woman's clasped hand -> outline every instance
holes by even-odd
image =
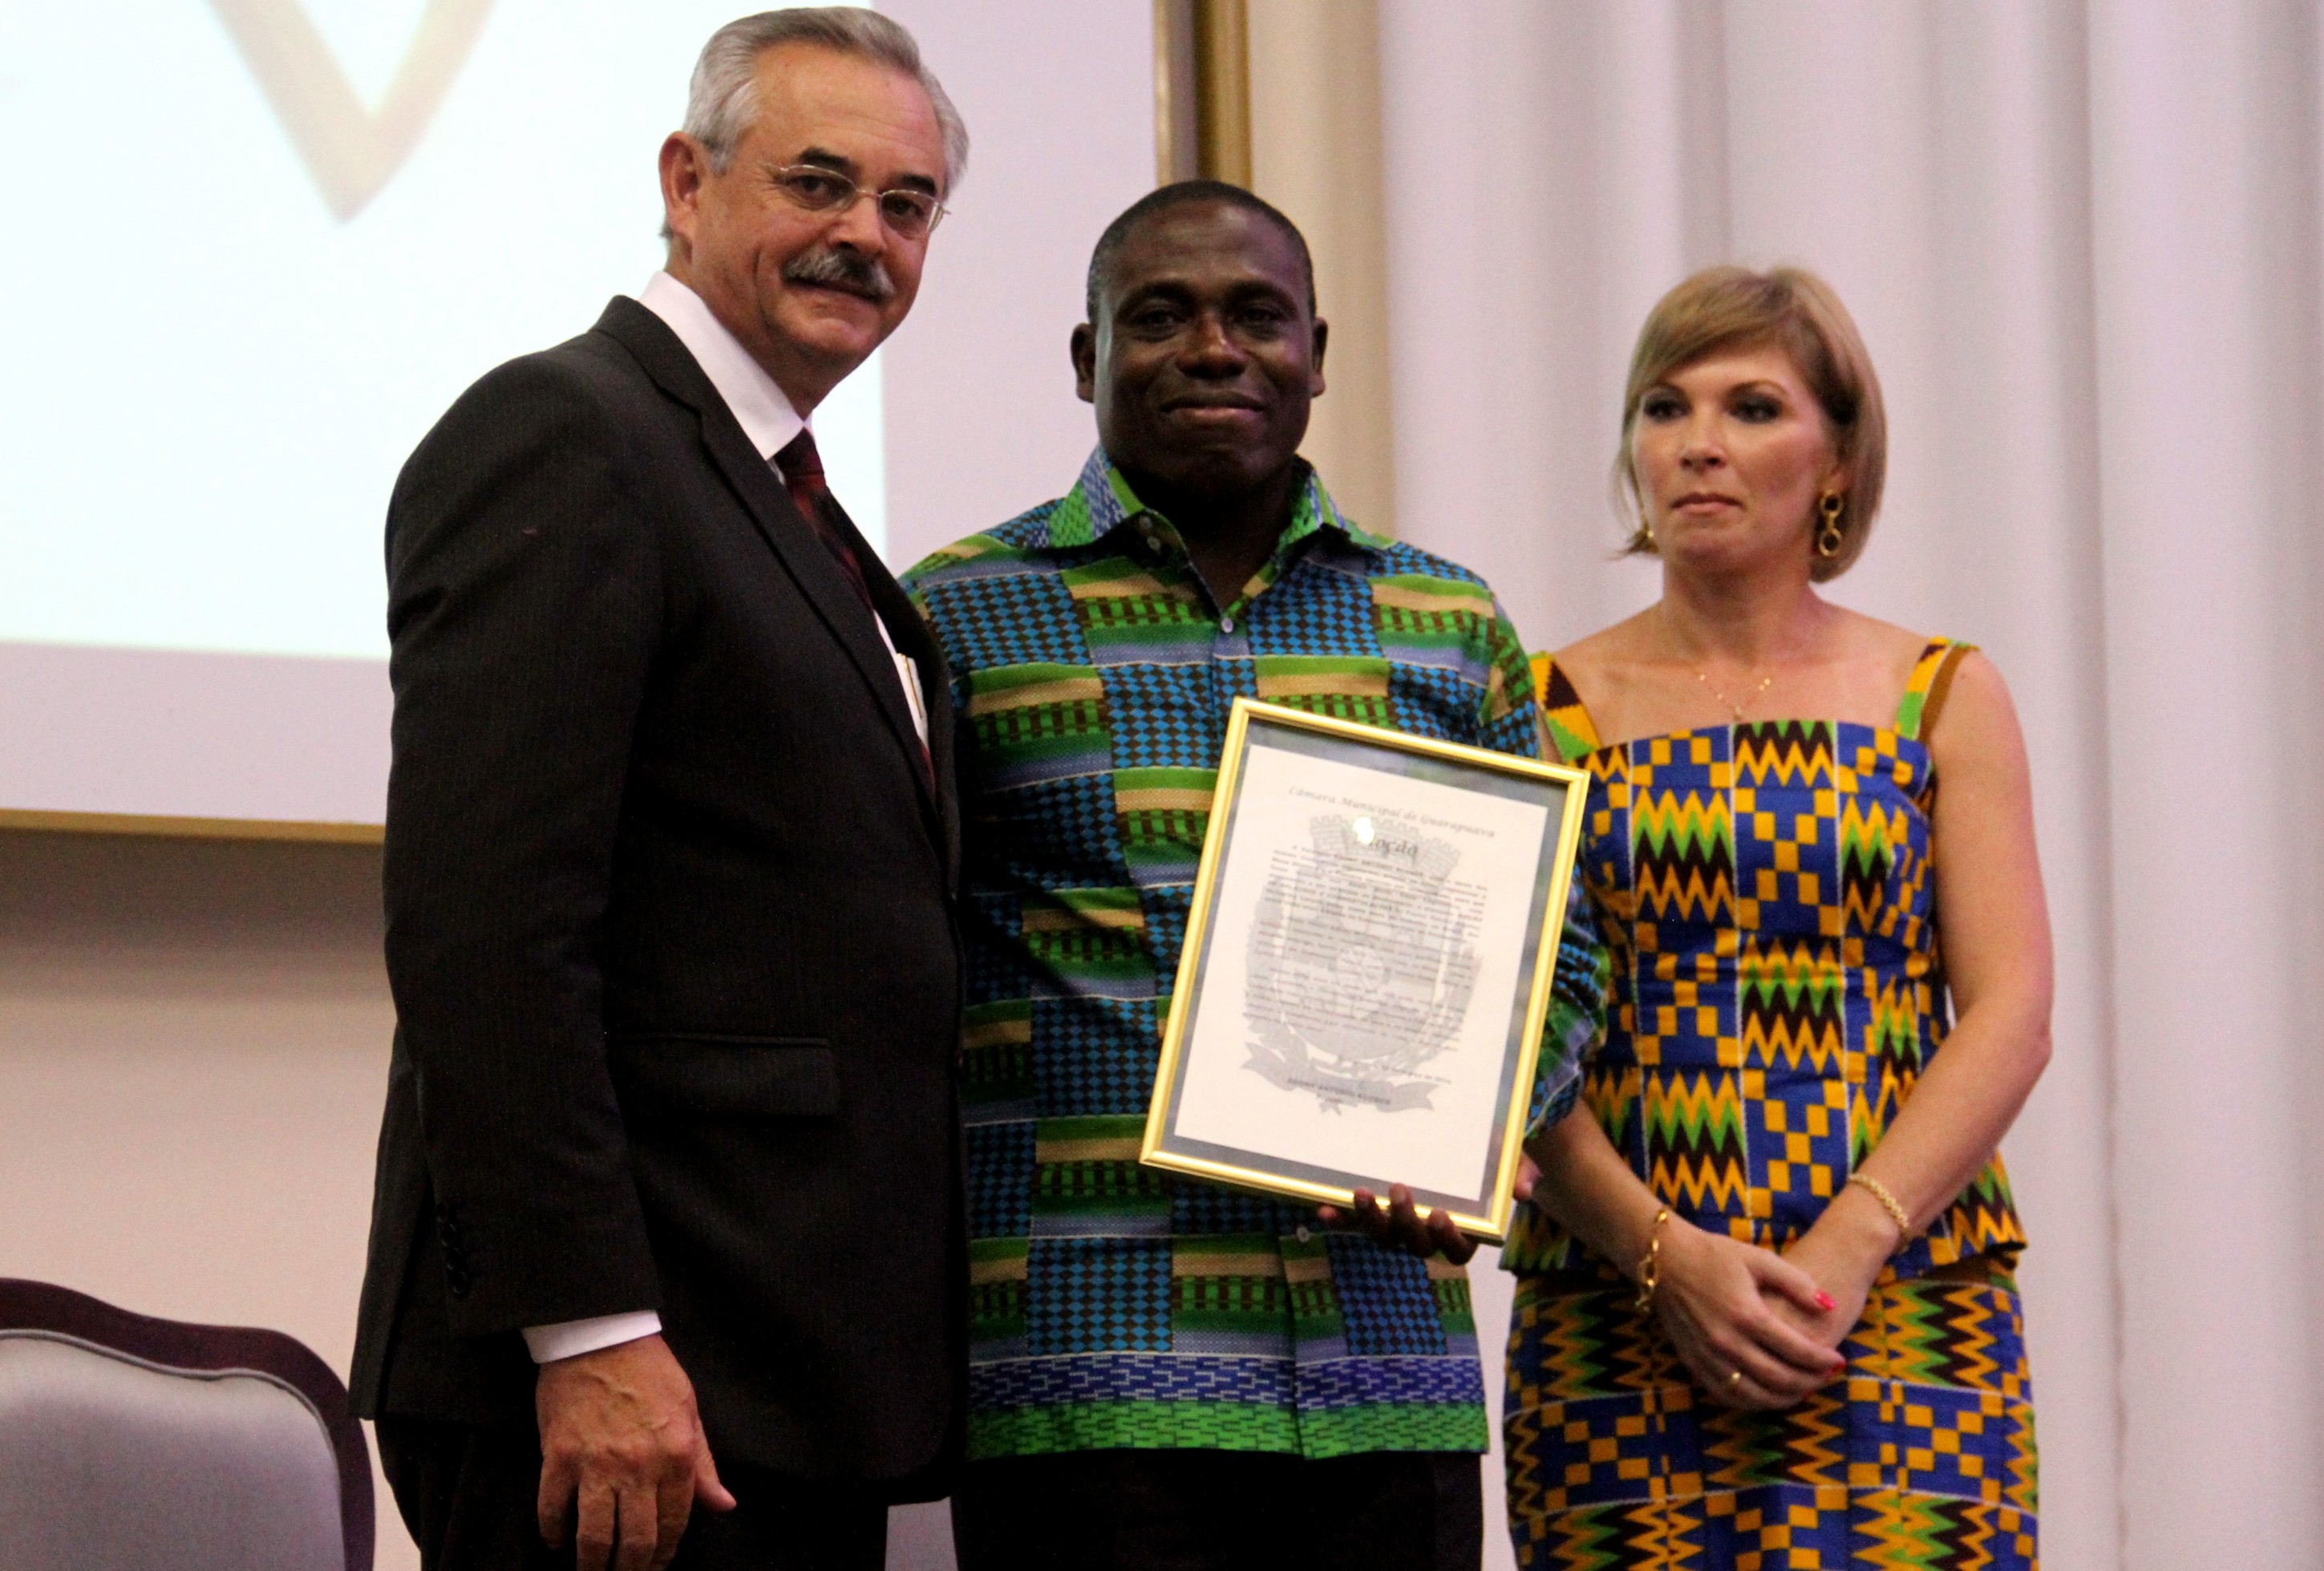
[[[1783,1256],[1673,1218],[1663,1224],[1658,1278],[1649,1306],[1700,1390],[1713,1400],[1739,1409],[1788,1408],[1845,1371],[1838,1345],[1856,1318],[1801,1267]],[[1852,1295],[1860,1307],[1863,1290]]]

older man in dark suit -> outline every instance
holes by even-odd
[[[941,1494],[962,1428],[964,1262],[954,1070],[960,995],[950,725],[941,657],[899,590],[825,487],[807,417],[907,314],[966,134],[907,32],[872,12],[833,7],[747,17],[714,36],[696,68],[686,125],[661,150],[669,259],[638,300],[616,299],[588,334],[493,371],[457,402],[407,464],[390,507],[388,541],[396,715],[386,857],[389,968],[399,1013],[354,1382],[403,1513],[431,1566],[878,1566],[888,1502]]]

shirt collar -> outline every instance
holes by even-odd
[[[1143,513],[1164,516],[1145,506],[1101,445],[1093,449],[1073,490],[1062,500],[1047,520],[1047,545],[1053,549],[1071,549],[1093,543]],[[1305,476],[1290,522],[1277,542],[1277,558],[1319,530],[1333,531],[1360,547],[1375,551],[1385,549],[1387,542],[1347,520],[1338,510],[1312,465],[1298,459]]]
[[[696,291],[664,271],[656,273],[640,293],[639,301],[669,326],[699,365],[761,457],[770,459],[808,425],[768,373],[717,319]]]

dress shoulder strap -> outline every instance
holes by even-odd
[[[1531,656],[1532,675],[1550,743],[1562,762],[1572,763],[1600,749],[1600,743],[1592,720],[1572,683],[1549,653],[1545,652]]]
[[[1937,637],[1927,644],[1918,658],[1899,706],[1895,730],[1904,738],[1923,739],[1937,720],[1961,659],[1977,649],[1974,644]]]

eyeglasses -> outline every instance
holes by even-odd
[[[797,164],[777,167],[770,172],[774,183],[792,203],[805,211],[838,214],[851,209],[859,198],[873,197],[883,225],[901,239],[920,239],[929,235],[948,209],[931,193],[906,189],[867,191],[844,174],[817,164]]]

